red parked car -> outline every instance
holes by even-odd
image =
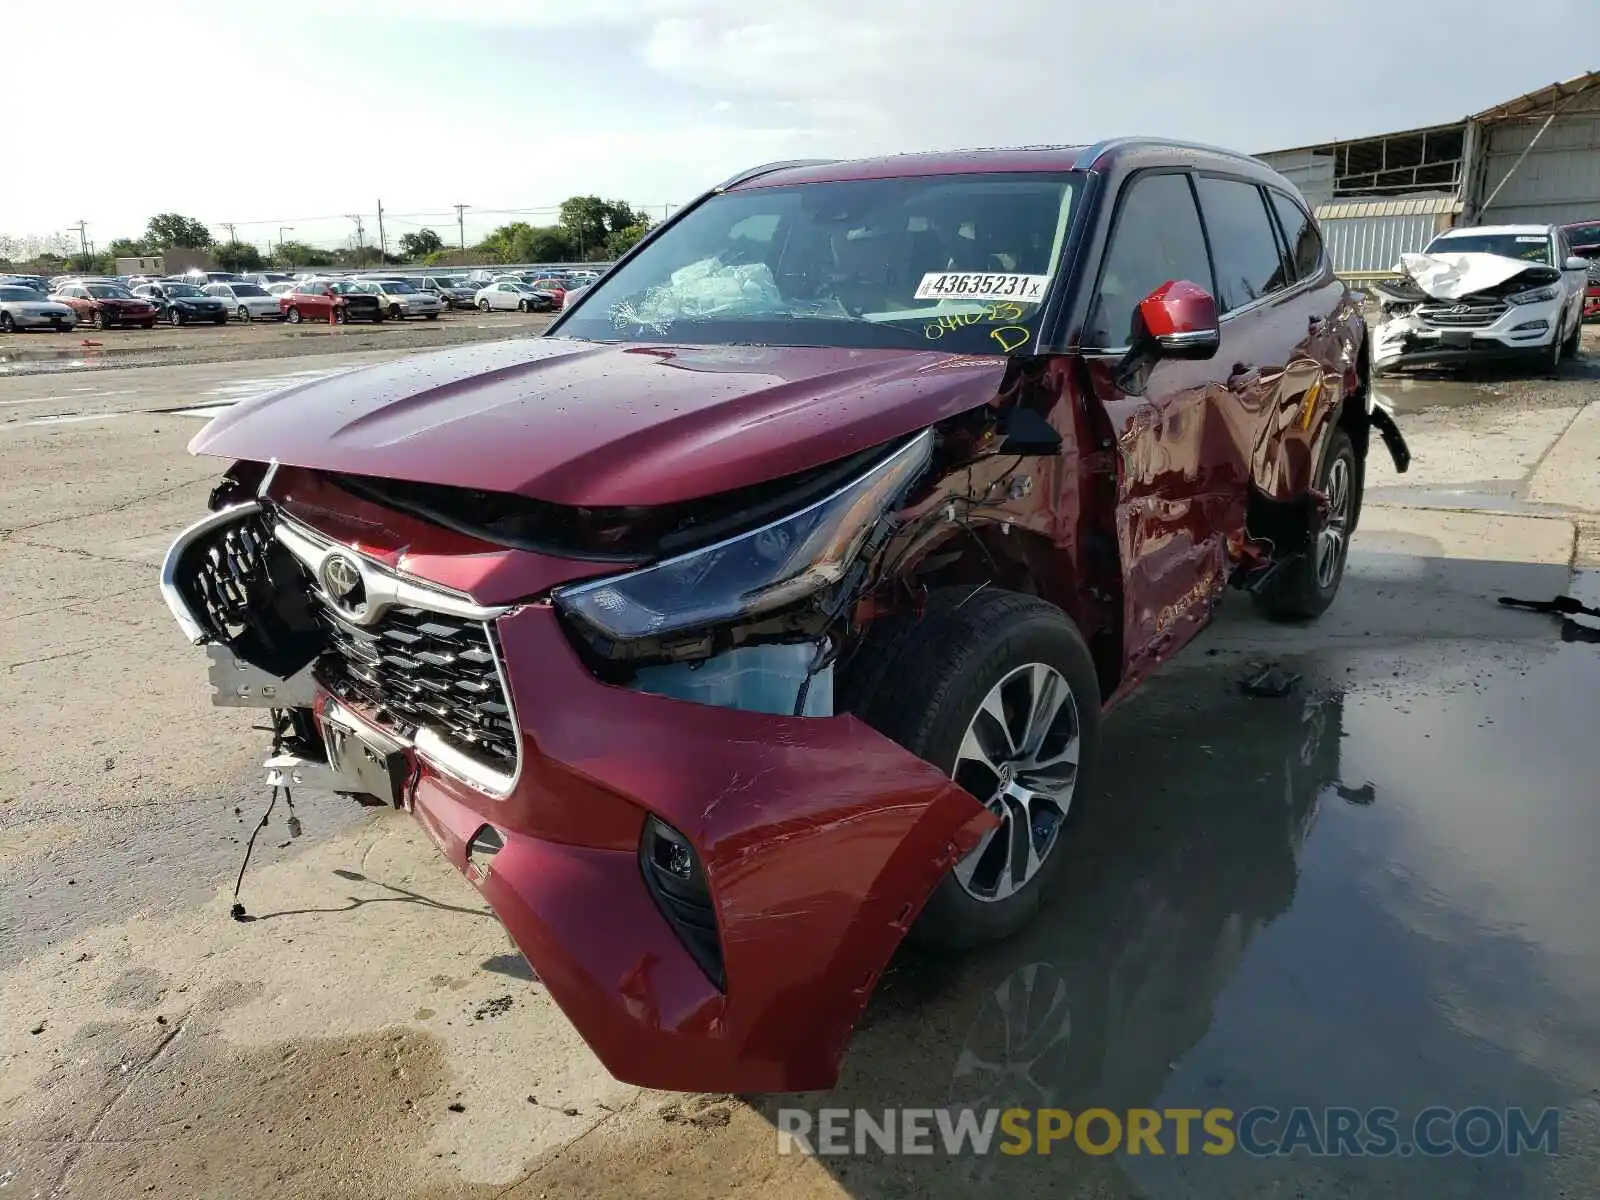
[[[91,323],[100,330],[124,325],[137,325],[146,329],[154,328],[158,314],[156,306],[147,299],[136,296],[127,288],[117,283],[88,280],[64,284],[50,297],[73,308],[79,325]]]
[[[1569,224],[1562,227],[1573,254],[1590,262],[1583,309],[1584,320],[1600,318],[1600,220]]]
[[[1375,429],[1403,472],[1405,441],[1371,394],[1367,330],[1293,185],[1252,158],[1221,150],[1141,139],[1099,145],[767,165],[727,181],[650,233],[540,338],[458,348],[311,382],[215,418],[190,449],[233,461],[205,517],[177,538],[163,567],[163,592],[190,641],[209,646],[222,702],[275,708],[271,777],[408,809],[499,916],[552,995],[615,1076],[651,1087],[742,1092],[830,1087],[859,1011],[902,938],[948,950],[1013,933],[1061,886],[1064,848],[1094,789],[1100,716],[1204,628],[1231,584],[1276,620],[1315,618],[1339,590]]]
[[[536,291],[546,293],[552,298],[554,311],[561,311],[564,307],[567,293],[566,285],[558,279],[546,277],[542,277],[528,282],[528,286]]]
[[[386,318],[380,298],[357,288],[354,284],[340,280],[309,280],[297,284],[294,290],[279,295],[279,307],[283,320],[294,325],[308,320],[329,324],[331,312],[333,323],[341,324],[363,320],[379,324]]]

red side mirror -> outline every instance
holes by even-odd
[[[1220,344],[1220,329],[1215,300],[1203,287],[1186,280],[1166,282],[1139,303],[1138,311],[1145,335],[1152,341],[1161,357],[1199,359],[1211,358]]]

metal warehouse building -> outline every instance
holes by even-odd
[[[1591,72],[1496,105],[1455,123],[1265,153],[1257,156],[1296,183],[1315,210],[1337,270],[1346,278],[1390,274],[1401,253],[1419,250],[1436,233],[1450,226],[1516,222],[1557,223],[1600,218],[1600,72]]]

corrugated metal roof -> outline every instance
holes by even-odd
[[[1318,206],[1314,215],[1320,220],[1357,218],[1448,214],[1461,212],[1463,207],[1461,200],[1453,195],[1404,199],[1391,199],[1356,201],[1338,201]]]
[[[1542,116],[1574,97],[1592,89],[1600,88],[1600,72],[1590,71],[1563,82],[1555,83],[1494,106],[1473,115],[1475,120],[1489,122],[1537,115]]]

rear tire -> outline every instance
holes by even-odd
[[[9,312],[0,312],[0,333],[11,333],[15,331],[15,320]]]
[[[426,320],[437,320],[440,315],[436,312],[424,314]]]
[[[341,326],[347,325],[349,319],[347,310],[341,307],[334,310],[334,324]]]
[[[240,305],[235,312],[238,320],[245,323],[249,323],[252,319],[248,306]]]
[[[1038,598],[986,587],[974,594],[969,587],[936,592],[921,620],[885,627],[858,667],[865,678],[857,712],[867,723],[958,781],[1003,820],[935,888],[909,936],[926,948],[951,951],[1011,935],[1033,918],[1060,875],[1065,838],[1081,817],[1098,742],[1101,702],[1093,658],[1075,625],[1061,610]],[[1046,720],[1028,721],[1034,711],[1050,714]]]
[[[388,311],[389,318],[395,320],[403,320],[405,315],[398,306],[391,306]]]
[[[1340,585],[1348,556],[1349,542],[1358,514],[1364,482],[1361,463],[1356,457],[1349,434],[1341,426],[1334,426],[1315,485],[1328,496],[1329,508],[1326,520],[1321,517],[1315,505],[1307,503],[1308,523],[1305,552],[1292,563],[1281,568],[1253,598],[1258,608],[1270,619],[1281,621],[1305,621],[1320,616],[1331,604]]]
[[[186,319],[175,306],[170,308],[167,315],[168,323],[174,327],[179,327],[186,323]]]

